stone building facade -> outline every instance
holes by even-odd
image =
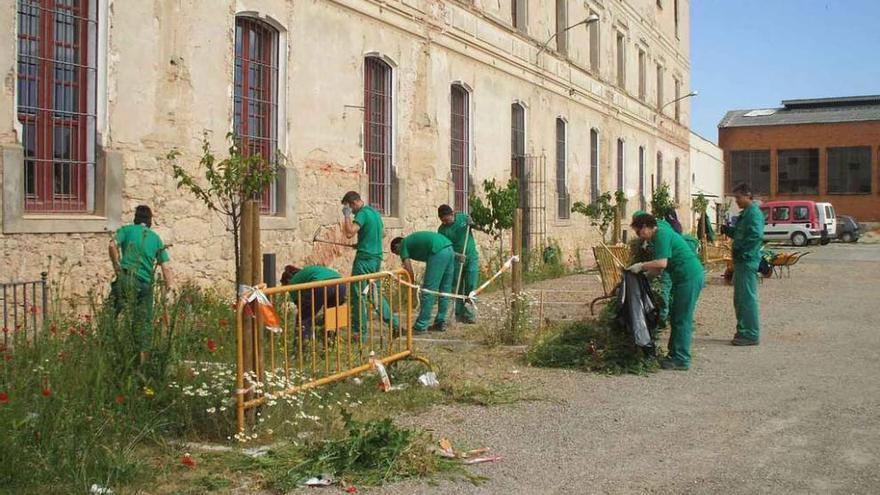
[[[330,236],[338,235],[339,201],[345,190],[356,189],[385,210],[386,236],[436,227],[436,206],[444,202],[466,210],[466,197],[488,178],[508,179],[518,166],[543,167],[546,176],[533,192],[546,219],[533,232],[557,240],[571,263],[596,240],[586,220],[567,213],[571,202],[589,200],[601,191],[624,189],[634,210],[657,182],[669,182],[681,199],[682,212],[690,211],[689,100],[683,97],[690,91],[688,0],[501,0],[497,2],[429,0],[376,1],[370,0],[236,0],[135,2],[114,0],[3,0],[0,4],[0,25],[5,27],[0,60],[5,75],[0,100],[0,134],[3,226],[0,241],[2,279],[27,278],[50,267],[56,274],[64,259],[76,293],[94,286],[102,291],[111,276],[105,248],[113,230],[129,222],[135,205],[151,204],[179,277],[226,287],[232,273],[232,245],[223,221],[175,185],[165,155],[174,148],[195,172],[205,131],[214,150],[222,155],[230,131],[246,137],[250,151],[283,154],[286,165],[276,185],[266,192],[262,222],[264,251],[277,253],[279,263],[320,262],[348,270],[347,252],[311,244],[313,233],[323,225]],[[594,14],[599,20],[564,31]]]

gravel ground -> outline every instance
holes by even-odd
[[[792,270],[791,278],[766,280],[761,286],[763,335],[760,347],[736,348],[727,344],[734,331],[732,288],[723,284],[717,273],[711,274],[698,306],[693,368],[687,372],[662,372],[646,377],[629,376],[611,377],[557,370],[531,369],[511,360],[524,386],[539,390],[547,399],[496,407],[442,406],[422,415],[402,419],[469,447],[488,446],[504,460],[474,467],[473,472],[490,479],[478,487],[465,482],[400,483],[369,492],[389,494],[444,493],[880,493],[880,333],[875,322],[880,290],[880,246],[832,244],[814,251]],[[579,288],[599,293],[595,276],[583,275],[541,284],[553,288]],[[554,309],[554,316],[565,316],[562,309]],[[448,337],[462,334],[457,328]]]

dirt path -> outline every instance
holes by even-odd
[[[761,285],[763,341],[760,347],[734,348],[727,344],[733,332],[732,290],[713,275],[698,305],[693,368],[688,372],[661,372],[648,377],[606,377],[574,372],[532,369],[516,364],[517,378],[545,394],[549,400],[489,408],[450,406],[434,408],[430,413],[405,420],[474,447],[486,445],[505,458],[502,462],[477,467],[474,472],[491,478],[481,486],[444,481],[437,485],[405,483],[385,487],[375,493],[402,494],[425,493],[880,493],[880,336],[876,316],[880,301],[880,246],[832,245],[818,249],[795,268],[790,279],[768,280]]]

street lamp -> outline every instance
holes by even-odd
[[[655,122],[658,115],[662,115],[663,109],[669,105],[690,97],[698,96],[699,92],[695,90],[685,95],[677,98],[676,98],[664,104],[658,109],[657,113],[654,118]]]
[[[547,40],[540,48],[538,53],[536,57],[539,60],[540,55],[547,47],[550,42],[558,35],[566,32],[578,26],[583,25],[588,27],[590,23],[598,22],[600,18],[597,14],[592,14],[583,20],[551,35]]]

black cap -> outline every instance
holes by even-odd
[[[448,205],[444,204],[438,207],[438,217],[442,217],[453,214],[454,210]]]

